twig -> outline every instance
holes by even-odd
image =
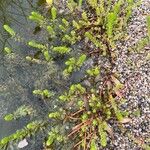
[[[83,111],[85,110],[83,109],[80,110],[76,112],[71,115],[72,117],[78,114]]]
[[[72,132],[67,136],[69,137],[75,133],[79,130],[81,129],[81,127],[88,125],[91,123],[91,119],[89,120],[88,120],[77,125],[72,129]]]

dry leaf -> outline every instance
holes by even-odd
[[[115,87],[115,91],[123,88],[124,85],[115,77],[113,76],[111,76],[113,83],[114,81]]]
[[[112,139],[114,139],[113,130],[113,129],[108,125],[106,129],[107,133],[108,132]]]
[[[123,123],[128,123],[132,121],[132,119],[130,118],[124,118],[120,121],[118,122],[125,124]]]
[[[123,97],[121,92],[118,90],[114,92],[116,93],[116,95],[120,98],[122,98]]]

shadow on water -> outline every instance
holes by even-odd
[[[28,47],[24,44],[20,43],[16,43],[11,40],[9,36],[3,29],[3,24],[9,24],[17,33],[21,33],[22,36],[28,39],[33,39],[33,30],[31,24],[27,19],[28,16],[31,11],[36,9],[37,0],[1,0],[0,5],[0,139],[13,133],[18,129],[22,128],[29,120],[29,118],[19,120],[10,122],[4,122],[3,117],[8,113],[10,113],[16,109],[23,104],[31,105],[38,111],[41,116],[49,109],[47,105],[41,100],[34,96],[32,94],[33,89],[41,89],[46,88],[54,91],[59,93],[60,88],[57,88],[56,84],[60,84],[60,82],[54,84],[53,81],[57,81],[61,80],[61,77],[56,75],[55,73],[58,68],[54,64],[48,63],[44,63],[31,65],[30,63],[25,60],[25,56],[32,54],[35,50]],[[14,53],[9,55],[4,55],[3,48],[6,46],[11,47]],[[33,139],[33,141],[30,148],[28,147],[27,149],[31,149],[41,150],[38,144],[36,149],[36,144]],[[36,36],[38,37],[42,38],[42,36]],[[51,105],[54,106],[53,102]],[[36,143],[40,143],[39,141]]]

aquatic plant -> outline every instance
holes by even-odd
[[[71,57],[73,58],[68,58],[70,59],[65,62],[65,63],[67,67],[63,72],[64,76],[66,76],[66,77],[72,73],[74,71],[80,70],[80,69],[85,61],[86,60],[86,56],[87,55],[83,54],[77,58]]]
[[[28,115],[33,115],[35,113],[35,109],[34,111],[33,108],[31,106],[27,106],[23,105],[24,106],[19,107],[16,111],[11,114],[7,114],[4,118],[5,121],[10,121],[14,119],[14,120],[18,119],[22,117],[24,117]]]
[[[9,47],[5,47],[4,50],[6,54],[8,54],[12,53],[12,51]]]
[[[37,89],[39,90],[35,90],[34,89],[33,94],[42,96],[44,98],[49,98],[55,95],[54,94],[54,93],[50,91],[46,90],[48,89],[41,90]]]
[[[120,124],[127,123],[132,120],[128,117],[128,112],[119,110],[119,105],[123,103],[122,93],[123,85],[119,80],[119,77],[117,73],[112,71],[115,65],[115,61],[117,56],[115,52],[116,47],[116,43],[119,39],[124,40],[126,26],[130,18],[133,7],[137,4],[131,0],[125,0],[127,1],[120,0],[116,2],[112,0],[107,1],[89,0],[85,1],[79,0],[78,4],[72,0],[68,0],[67,5],[70,13],[62,15],[57,12],[57,6],[54,6],[53,1],[46,1],[51,7],[51,15],[49,19],[37,12],[31,12],[29,19],[35,22],[48,33],[47,37],[51,39],[46,44],[45,42],[41,43],[33,40],[28,41],[28,45],[39,50],[44,57],[46,61],[51,61],[55,62],[57,56],[66,56],[64,64],[66,65],[63,72],[64,76],[69,78],[74,72],[82,70],[83,67],[89,58],[93,58],[93,64],[88,69],[84,70],[85,74],[84,73],[85,78],[78,83],[71,84],[66,91],[57,96],[60,106],[56,108],[56,110],[50,112],[47,117],[43,122],[34,121],[33,123],[29,123],[25,129],[22,129],[18,137],[14,139],[14,134],[7,138],[2,139],[0,143],[0,147],[5,147],[9,142],[24,138],[26,135],[30,136],[29,131],[37,131],[42,128],[50,127],[47,129],[50,130],[45,137],[44,146],[47,148],[55,148],[58,144],[62,143],[62,150],[64,145],[69,144],[69,140],[72,139],[71,149],[97,150],[99,146],[99,142],[102,147],[107,147],[107,141],[108,137],[113,138],[113,130],[108,121],[112,119]],[[49,99],[53,97],[54,93],[45,89],[44,90],[36,89],[33,94]],[[106,58],[109,62],[109,66],[105,67],[99,64],[97,57]],[[5,30],[11,34],[12,38],[17,34],[8,25],[4,25]],[[12,120],[13,116],[14,115],[10,114],[4,120]],[[86,79],[90,84],[90,88],[83,83]],[[71,130],[69,127],[64,131],[68,122],[71,126]],[[32,61],[34,58],[27,56],[26,59]],[[147,20],[149,28],[149,18]],[[100,73],[102,69],[104,73]],[[75,48],[78,46],[79,50]],[[49,121],[50,118],[51,124]]]
[[[31,122],[26,126],[22,129],[18,130],[14,133],[7,137],[4,137],[0,142],[0,148],[2,149],[6,149],[8,148],[8,144],[10,144],[13,140],[13,142],[16,141],[16,142],[25,138],[33,135],[36,134],[36,133],[41,131],[44,130],[45,126],[46,128],[46,123],[42,120],[43,121],[39,120],[37,120],[32,122]]]

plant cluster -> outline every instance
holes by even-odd
[[[16,111],[10,114],[7,114],[4,118],[5,121],[9,121],[18,119],[22,117],[24,117],[28,115],[33,116],[35,112],[31,106],[28,106],[24,105],[20,107],[16,110]]]
[[[93,65],[85,71],[85,78],[90,84],[90,88],[84,85],[83,82],[73,84],[63,93],[57,96],[60,102],[60,107],[58,110],[50,112],[48,116],[52,122],[53,126],[47,135],[46,140],[44,143],[45,147],[55,149],[55,143],[66,143],[71,139],[75,142],[72,149],[97,150],[99,146],[99,144],[104,148],[107,144],[108,135],[113,139],[113,131],[108,121],[112,119],[115,121],[120,123],[126,123],[131,120],[127,117],[127,112],[121,111],[118,106],[123,101],[121,90],[123,89],[123,85],[119,80],[117,73],[112,72],[115,65],[115,61],[117,56],[115,52],[116,48],[116,42],[121,39],[123,41],[126,35],[125,29],[132,13],[132,9],[138,4],[131,0],[120,0],[116,1],[110,0],[107,1],[103,0],[88,0],[84,1],[80,0],[77,4],[72,0],[67,0],[68,14],[61,15],[57,10],[57,6],[54,5],[52,0],[46,2],[50,5],[50,11],[51,15],[49,19],[43,16],[38,12],[32,12],[29,19],[35,22],[48,33],[48,43],[41,43],[32,40],[27,42],[28,45],[41,51],[40,53],[46,61],[55,61],[56,55],[60,56],[63,55],[67,56],[65,63],[66,67],[63,72],[64,76],[69,78],[73,73],[73,72],[80,71],[88,59],[92,58],[94,61]],[[11,141],[15,141],[23,138],[31,133],[33,134],[32,130],[36,131],[45,125],[48,126],[47,120],[41,123],[29,123],[26,127],[7,138],[2,139],[0,142],[0,146],[4,147]],[[46,89],[42,90],[34,90],[33,94],[41,96],[43,98],[51,99],[54,94]],[[110,65],[108,68],[104,68],[104,66],[100,66],[96,58],[101,56],[109,60]],[[8,25],[4,25],[5,30],[13,37],[11,38],[19,39],[17,34]],[[58,125],[59,122],[64,128],[67,122],[72,125],[71,130],[69,127],[66,132],[62,132],[62,130]],[[148,28],[148,36],[150,36],[150,17],[147,18]],[[9,118],[13,118],[13,114],[5,117],[5,120],[12,120]],[[35,59],[27,56],[28,61]],[[74,49],[80,44],[79,50]],[[10,52],[6,47],[5,51],[10,54]]]
[[[54,93],[47,90],[48,89],[42,90],[41,90],[37,89],[39,90],[35,90],[34,89],[33,94],[42,96],[44,98],[49,98],[53,96],[54,94]]]
[[[18,141],[27,137],[30,137],[35,135],[36,133],[45,129],[46,123],[42,121],[34,121],[32,122],[31,122],[26,126],[22,129],[18,130],[14,133],[9,136],[3,138],[0,142],[0,148],[3,149],[8,149],[9,144],[10,144],[15,141]]]

